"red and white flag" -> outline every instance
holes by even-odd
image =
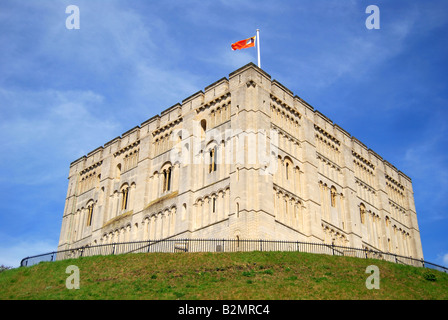
[[[256,35],[252,37],[244,40],[241,40],[232,44],[231,45],[232,50],[238,50],[253,47],[255,46]]]

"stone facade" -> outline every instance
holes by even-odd
[[[292,240],[325,243],[378,250],[419,258],[423,258],[420,236],[414,202],[411,179],[282,85],[261,69],[250,63],[182,101],[70,164],[68,189],[58,250],[82,246],[116,242],[171,238],[211,238]]]

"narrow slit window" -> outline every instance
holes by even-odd
[[[129,188],[125,188],[127,189],[123,189],[122,194],[122,210],[126,210],[128,206],[128,198]]]
[[[87,226],[91,226],[92,222],[93,212],[93,206],[94,208],[93,204],[89,206],[88,209],[88,213]]]

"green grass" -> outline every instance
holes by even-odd
[[[249,300],[284,299],[322,299],[327,300],[346,299],[419,300],[448,299],[448,274],[432,270],[400,265],[372,259],[362,259],[292,252],[239,252],[231,253],[158,253],[87,257],[78,259],[41,263],[34,266],[8,270],[0,273],[0,300],[17,299],[81,299],[86,300],[103,299],[107,300],[124,299],[161,299],[165,300],[178,299],[197,300],[208,299],[245,299]],[[77,265],[80,273],[80,289],[66,289],[67,274],[65,269],[70,265]],[[380,289],[367,289],[365,283],[370,274],[364,273],[369,265],[377,265],[380,272]]]

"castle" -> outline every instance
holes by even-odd
[[[253,63],[249,63],[182,101],[87,154],[70,164],[68,189],[63,217],[58,250],[90,245],[153,239],[180,238],[207,238],[293,240],[341,245],[389,252],[420,259],[423,255],[413,195],[411,179],[347,132],[293,93]]]

